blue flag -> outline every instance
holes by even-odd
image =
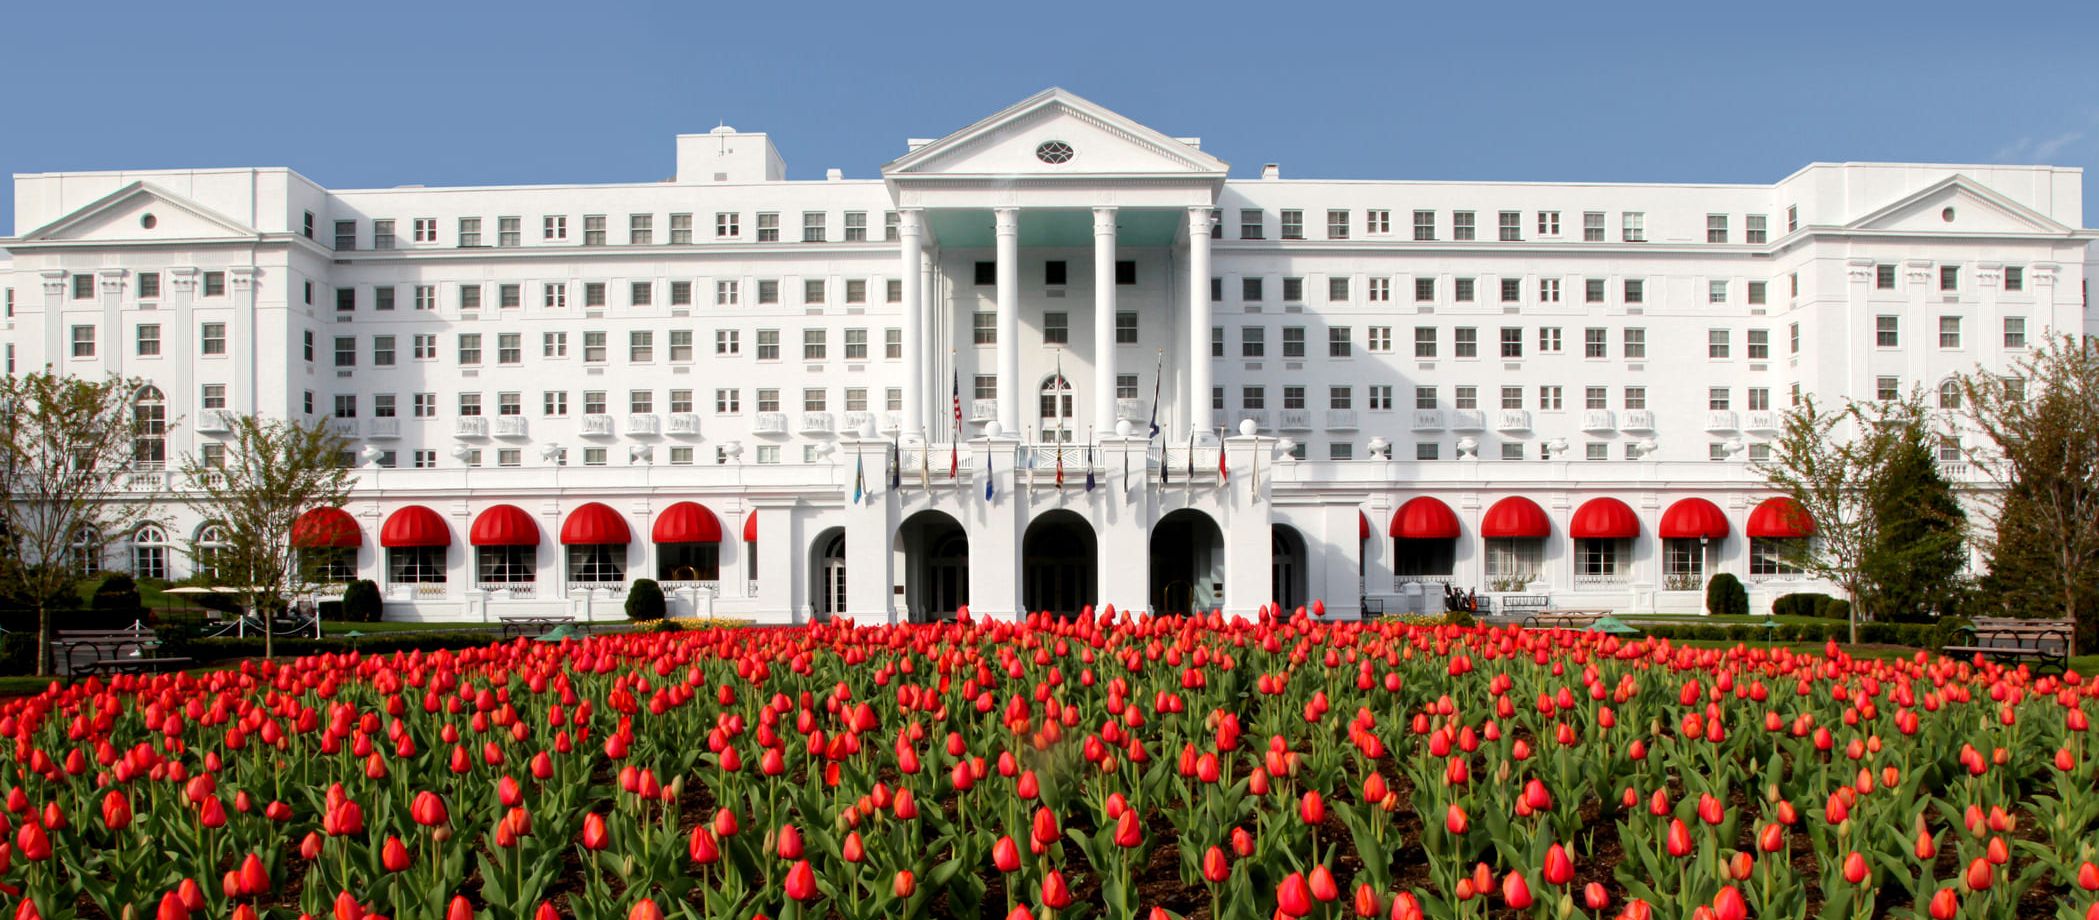
[[[993,501],[994,491],[994,474],[992,464],[992,453],[988,448],[985,452],[986,456],[986,472],[984,490],[984,499],[988,502]],[[989,443],[987,439],[987,448]]]
[[[1086,454],[1086,477],[1084,485],[1085,491],[1090,492],[1095,488],[1096,482],[1094,468],[1094,456],[1093,447],[1089,444]]]
[[[1156,439],[1160,436],[1161,430],[1157,420],[1160,392],[1160,384],[1163,378],[1163,349],[1155,362],[1155,382],[1153,404],[1148,425],[1148,440]]]
[[[900,442],[897,436],[893,436],[892,443],[889,490],[894,491],[899,490],[901,486],[901,463]]]
[[[856,475],[853,499],[855,504],[861,503],[865,495],[866,487],[864,472],[864,455],[856,450]]]

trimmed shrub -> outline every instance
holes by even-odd
[[[0,675],[29,675],[35,673],[36,663],[37,636],[34,631],[26,632],[12,632],[0,636]]]
[[[346,622],[361,623],[379,622],[383,611],[383,599],[375,582],[368,579],[359,579],[348,584],[339,609],[342,620]]]
[[[114,573],[105,577],[97,586],[90,601],[91,609],[120,617],[128,614],[134,619],[143,619],[146,615],[138,586],[129,574]]]
[[[1771,612],[1777,616],[1817,617],[1822,615],[1822,611],[1833,598],[1825,594],[1808,592],[1787,593],[1774,599]]]
[[[1746,615],[1748,611],[1748,596],[1746,590],[1737,577],[1730,573],[1723,572],[1713,575],[1706,587],[1706,611],[1713,615]]]
[[[1823,618],[1848,622],[1852,605],[1848,600],[1837,598],[1830,598],[1827,604],[1820,607],[1816,615]]]
[[[658,582],[652,579],[642,578],[635,580],[629,590],[625,603],[625,612],[630,619],[638,621],[662,620],[667,612],[666,598]]]

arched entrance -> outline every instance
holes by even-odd
[[[906,620],[913,622],[931,622],[953,618],[959,608],[967,604],[969,597],[969,548],[966,530],[951,516],[941,511],[927,510],[913,515],[899,526],[893,548],[898,555],[898,569],[903,575]]]
[[[1221,530],[1207,514],[1190,509],[1180,509],[1165,515],[1153,529],[1150,544],[1150,598],[1155,611],[1161,613],[1184,613],[1218,607],[1223,599],[1224,557]]]
[[[813,619],[820,622],[846,612],[846,572],[845,533],[843,529],[834,527],[820,532],[812,543],[811,562],[811,608]]]
[[[1054,374],[1044,379],[1038,391],[1039,401],[1038,439],[1044,442],[1068,443],[1074,438],[1071,422],[1074,411],[1074,391],[1067,379],[1060,375]]]
[[[1047,512],[1030,523],[1023,538],[1023,602],[1029,612],[1049,612],[1064,616],[1074,616],[1094,600],[1098,592],[1096,536],[1090,523],[1072,510],[1059,509]]]
[[[1294,611],[1298,607],[1309,603],[1307,596],[1307,549],[1303,537],[1295,528],[1281,524],[1272,525],[1271,542],[1272,598],[1286,612]]]

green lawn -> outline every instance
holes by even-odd
[[[403,632],[438,632],[462,630],[479,630],[497,633],[501,625],[476,622],[432,623],[383,621],[371,623],[323,622],[322,627],[325,635],[335,636],[355,631],[368,635]]]
[[[1705,615],[1699,614],[1621,613],[1614,615],[1617,619],[1635,625],[1642,623],[1674,625],[1706,625],[1710,626],[1761,625],[1766,621],[1767,617],[1755,615]],[[1823,623],[1840,622],[1821,618],[1788,615],[1769,618],[1782,625],[1809,625]]]

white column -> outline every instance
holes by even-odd
[[[1094,406],[1092,423],[1100,436],[1112,433],[1115,427],[1116,329],[1116,207],[1097,207],[1093,209],[1094,257]]]
[[[901,428],[905,435],[924,434],[925,372],[923,281],[921,266],[923,250],[922,212],[917,209],[905,209],[899,215],[902,328],[902,362],[908,370],[905,379]]]
[[[996,306],[997,340],[996,363],[998,418],[1003,431],[1017,435],[1020,430],[1020,396],[1017,377],[1019,360],[1018,275],[1017,235],[1018,231],[1018,208],[1000,208],[995,210],[996,261]]]
[[[947,432],[953,426],[948,398],[954,378],[938,373],[941,369],[937,345],[924,349],[916,372],[923,382],[925,388],[922,392],[930,396],[937,409],[930,418],[931,426]],[[917,305],[924,320],[925,336],[941,344],[947,344],[953,328],[941,324],[941,310],[937,308],[936,260],[931,250],[922,252],[919,269],[921,298]],[[928,430],[927,442],[931,443],[933,436]]]
[[[1212,387],[1210,347],[1211,341],[1212,311],[1210,296],[1210,255],[1211,209],[1205,206],[1188,208],[1189,256],[1189,379],[1187,420],[1190,431],[1208,431],[1212,426],[1211,393]]]

